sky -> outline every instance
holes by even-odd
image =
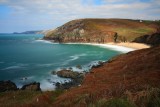
[[[156,20],[160,20],[160,0],[0,0],[0,33],[5,33],[20,32],[32,30],[42,30],[53,29],[57,27],[62,25],[67,22],[75,19],[88,18],[116,18],[135,19]]]

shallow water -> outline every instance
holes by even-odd
[[[41,88],[44,90],[52,90],[54,87],[53,82],[58,82],[58,81],[62,82],[65,80],[69,81],[69,80],[62,78],[56,76],[51,74],[52,71],[56,71],[63,68],[67,68],[72,67],[74,71],[78,72],[90,69],[90,66],[98,61],[105,61],[116,55],[121,54],[122,52],[114,50],[110,48],[106,48],[98,46],[87,45],[83,44],[60,44],[52,43],[48,41],[41,40],[37,40],[43,37],[43,35],[15,34],[0,34],[0,80],[11,80],[13,81],[20,87],[25,84],[31,82],[36,81],[41,83]],[[83,69],[79,69],[75,67],[78,65],[81,65]],[[23,78],[27,78],[26,80]]]

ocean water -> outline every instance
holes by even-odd
[[[70,81],[69,79],[61,78],[51,74],[52,71],[56,71],[64,68],[68,68],[72,67],[72,69],[76,72],[88,71],[92,65],[99,61],[105,61],[111,58],[112,57],[122,53],[122,52],[114,50],[110,48],[106,48],[99,46],[88,45],[82,44],[64,44],[52,43],[48,41],[40,40],[39,39],[43,37],[43,35],[33,34],[35,35],[25,34],[0,34],[0,80],[11,80],[15,82],[19,88],[23,85],[34,81],[42,83],[41,84],[42,91],[43,90],[53,90],[55,87],[53,83],[55,82],[59,82]],[[76,66],[81,64],[82,68],[83,69],[78,69]],[[28,78],[26,79],[23,78]]]

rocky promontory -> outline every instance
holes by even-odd
[[[7,81],[0,81],[0,92],[14,91],[24,90],[33,91],[41,91],[40,84],[41,83],[36,82],[30,83],[23,86],[22,87],[21,89],[17,88],[16,84],[13,82],[9,80]]]
[[[146,35],[150,35],[158,32],[160,27],[159,22],[160,21],[150,21],[146,20],[140,21],[140,20],[120,19],[81,19],[77,20],[74,20],[67,23],[53,30],[49,30],[46,34],[44,38],[44,39],[49,40],[54,40],[54,42],[66,43],[67,42],[75,42],[94,43],[99,43],[118,42],[130,42],[141,36]]]
[[[14,91],[13,90],[15,91],[19,89],[17,87],[16,84],[11,81],[0,81],[0,92],[10,91]]]

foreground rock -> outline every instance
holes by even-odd
[[[34,82],[23,86],[21,89],[21,90],[25,90],[36,91],[41,91],[40,84],[39,82]]]
[[[13,91],[18,90],[16,85],[14,85],[16,84],[10,81],[0,81],[0,92],[11,91]]]
[[[57,82],[56,84],[56,88],[59,89],[68,89],[72,87],[78,86],[82,83],[84,76],[84,74],[83,73],[75,72],[74,72],[70,70],[64,70],[66,69],[59,71],[58,70],[57,75],[60,77],[65,78],[69,78],[72,80],[70,82],[66,82],[61,84],[62,83]]]

